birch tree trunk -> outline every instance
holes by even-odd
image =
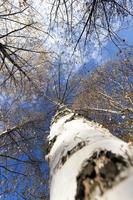
[[[50,169],[50,200],[120,200],[133,200],[133,170],[132,161],[133,149],[132,145],[124,142],[114,136],[106,129],[102,128],[99,124],[89,121],[83,117],[70,110],[65,107],[62,107],[55,116],[52,122],[51,127],[50,133],[48,137],[48,153],[46,158],[49,163]]]

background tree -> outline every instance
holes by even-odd
[[[43,167],[46,169],[45,174],[43,173],[42,166],[44,166],[44,160],[41,153],[41,148],[44,137],[45,128],[44,122],[46,112],[43,114],[43,107],[41,111],[37,105],[39,101],[39,97],[45,93],[47,86],[47,80],[50,58],[44,49],[42,37],[42,31],[44,33],[43,26],[40,27],[39,22],[36,22],[34,16],[38,12],[25,1],[6,1],[1,1],[0,8],[0,14],[1,20],[0,24],[1,28],[0,37],[0,64],[1,62],[0,70],[1,74],[0,83],[1,86],[0,91],[0,186],[1,184],[0,194],[1,198],[5,199],[9,198],[30,199],[44,199],[44,194],[47,195],[47,188],[45,180],[47,176],[47,167]]]
[[[120,54],[118,59],[116,61],[112,61],[104,64],[104,65],[99,67],[95,70],[86,76],[86,78],[82,80],[82,84],[81,89],[79,94],[75,100],[74,104],[74,108],[83,114],[89,119],[91,119],[103,124],[103,126],[107,128],[114,134],[119,136],[126,140],[131,139],[133,133],[132,129],[133,105],[133,79],[132,81],[133,73],[133,65],[132,54],[130,50],[124,54]]]
[[[62,0],[63,1],[57,0],[53,1],[51,0],[52,8],[51,7],[50,18],[50,22],[54,21],[54,24],[58,26],[60,22],[67,32],[67,33],[71,33],[71,38],[74,45],[75,50],[80,41],[81,42],[81,46],[78,47],[83,48],[81,47],[84,41],[84,44],[93,44],[97,40],[101,46],[104,40],[104,39],[109,38],[119,49],[119,46],[126,41],[119,37],[119,36],[116,32],[120,24],[124,25],[125,19],[127,24],[129,17],[133,15],[132,10],[132,1],[124,0],[114,1],[116,0],[111,0],[107,1],[103,0],[84,0],[80,1]]]
[[[26,80],[30,80],[29,73],[32,73],[36,67],[36,63],[33,64],[33,60],[39,60],[40,56],[44,56],[46,61],[46,53],[47,53],[44,49],[42,37],[42,32],[44,37],[48,34],[42,29],[44,28],[41,23],[37,22],[34,16],[37,15],[37,11],[30,5],[25,1],[21,1],[17,0],[15,1],[11,0],[7,1],[2,1],[0,5],[0,14],[1,20],[0,24],[1,28],[0,37],[0,56],[1,66],[0,68],[1,72],[1,76],[0,85],[4,84],[9,79],[15,83],[22,82],[26,77]]]

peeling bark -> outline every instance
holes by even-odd
[[[50,133],[48,137],[48,153],[46,157],[49,163],[50,169],[50,200],[120,200],[132,200],[133,194],[132,188],[133,180],[133,166],[132,162],[133,150],[133,146],[126,143],[117,138],[111,134],[108,130],[103,128],[97,123],[88,121],[88,120],[63,106],[58,112],[55,116],[52,122]],[[126,190],[123,190],[125,186]]]
[[[99,191],[99,195],[102,196],[106,190],[111,188],[118,183],[126,178],[126,173],[122,174],[124,170],[125,172],[128,167],[128,162],[125,161],[123,157],[115,154],[110,151],[103,151],[103,150],[99,152],[95,152],[86,162],[86,164],[82,169],[82,170],[78,176],[77,179],[77,185],[76,200],[82,200],[95,199],[95,190]]]

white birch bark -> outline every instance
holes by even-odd
[[[114,136],[106,129],[102,128],[99,124],[89,121],[70,110],[65,108],[60,110],[55,116],[52,123],[50,133],[48,137],[48,154],[46,157],[49,163],[50,169],[50,200],[120,200],[133,200],[133,172],[132,161],[133,149],[132,145],[124,142]]]

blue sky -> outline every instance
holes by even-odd
[[[84,70],[88,72],[90,72],[90,71],[95,69],[98,65],[105,63],[107,62],[105,61],[109,61],[112,60],[117,59],[117,54],[118,54],[120,50],[114,45],[112,41],[109,40],[106,44],[106,45],[101,48],[103,49],[100,49],[99,54],[99,58],[97,57],[94,58],[88,57],[88,62],[87,62],[82,66],[81,67],[80,71]],[[125,39],[125,43],[122,43],[124,44],[120,46],[121,50],[124,48],[133,47],[133,27],[131,22],[131,26],[130,26],[126,29],[124,29],[120,31],[118,31],[118,35],[123,39]],[[83,66],[83,70],[82,68]]]

